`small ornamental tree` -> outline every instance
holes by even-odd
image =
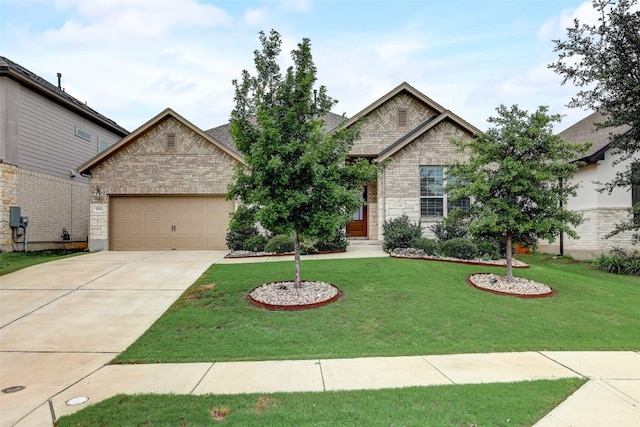
[[[469,228],[471,234],[504,238],[506,246],[506,280],[512,283],[512,243],[543,238],[552,241],[562,231],[574,238],[579,238],[571,227],[580,224],[582,220],[581,214],[563,209],[569,195],[575,195],[576,185],[565,184],[580,165],[569,162],[588,148],[588,144],[569,144],[553,133],[552,123],[560,121],[560,115],[547,115],[548,107],[540,107],[531,115],[514,105],[509,109],[504,106],[497,107],[498,116],[489,118],[488,122],[496,125],[485,133],[481,133],[473,140],[452,140],[459,150],[464,151],[470,156],[467,162],[457,162],[449,166],[448,175],[457,177],[447,188],[452,200],[470,197]]]
[[[280,35],[273,29],[268,36],[263,32],[259,32],[263,50],[254,52],[255,76],[244,70],[241,79],[232,81],[235,88],[235,107],[232,112],[230,131],[237,148],[244,156],[244,164],[237,167],[234,182],[229,186],[228,197],[235,197],[256,208],[256,219],[267,229],[276,233],[294,236],[295,269],[295,286],[300,287],[300,237],[331,239],[337,230],[347,224],[353,213],[362,206],[361,189],[363,184],[374,181],[377,169],[364,160],[351,163],[346,162],[349,150],[359,135],[358,127],[342,128],[324,134],[322,119],[337,102],[328,96],[324,85],[315,90],[316,68],[312,60],[309,39],[303,39],[291,53],[293,62],[284,75],[280,72],[279,57],[282,48]]]
[[[564,78],[563,84],[569,82],[582,88],[570,102],[568,107],[586,107],[604,113],[605,119],[596,127],[611,130],[610,141],[611,153],[619,156],[614,162],[614,166],[627,161],[627,167],[620,169],[610,181],[602,184],[599,190],[611,193],[616,187],[640,192],[640,174],[638,170],[640,163],[640,6],[638,0],[592,0],[593,8],[600,14],[596,25],[581,23],[576,19],[573,26],[567,29],[567,39],[554,40],[558,60],[548,66]],[[608,237],[627,231],[632,231],[634,244],[640,241],[640,202],[630,209],[628,219],[617,224]]]

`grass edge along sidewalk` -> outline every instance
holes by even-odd
[[[357,426],[372,425],[461,426],[531,426],[584,384],[585,380],[571,378],[558,380],[542,380],[516,383],[453,385],[396,389],[328,392],[221,395],[118,395],[68,416],[60,418],[58,427],[140,425],[168,426],[185,425],[212,425],[222,420],[228,425],[293,426]]]

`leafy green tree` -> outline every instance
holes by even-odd
[[[531,115],[514,105],[510,109],[502,105],[497,108],[498,116],[489,118],[488,122],[496,126],[472,140],[452,140],[459,150],[469,154],[467,162],[456,162],[449,166],[448,174],[457,178],[447,186],[451,200],[470,197],[469,230],[471,235],[482,235],[503,238],[506,245],[506,280],[512,283],[512,243],[542,238],[554,241],[559,232],[564,232],[574,238],[579,237],[571,227],[581,224],[582,215],[564,209],[568,196],[575,194],[576,185],[564,185],[580,165],[568,162],[588,148],[588,144],[569,144],[553,133],[552,123],[560,121],[560,115],[549,115],[547,107],[541,106]]]
[[[592,5],[599,14],[598,23],[594,25],[586,24],[575,20],[573,27],[567,28],[567,40],[554,40],[555,50],[560,58],[548,66],[564,78],[563,84],[570,82],[582,89],[570,100],[569,107],[585,107],[602,112],[605,116],[605,121],[596,125],[600,128],[608,128],[613,131],[610,137],[611,153],[620,156],[613,164],[619,164],[628,160],[627,167],[617,172],[612,180],[602,184],[600,191],[606,191],[610,194],[616,188],[628,188],[640,185],[640,173],[633,174],[633,163],[638,164],[640,151],[640,8],[637,0],[593,0]],[[640,202],[630,209],[629,220],[619,223],[607,237],[626,231],[633,231],[635,241],[640,240]]]
[[[353,213],[362,206],[361,189],[363,184],[375,180],[376,168],[363,160],[350,163],[346,162],[349,150],[359,136],[359,128],[340,129],[324,134],[322,119],[337,102],[329,97],[324,86],[314,89],[317,78],[310,48],[310,40],[305,38],[291,53],[293,63],[283,75],[280,69],[281,36],[273,29],[268,36],[260,31],[262,50],[254,52],[255,76],[244,70],[241,79],[233,81],[235,89],[235,107],[231,114],[230,132],[238,149],[244,156],[244,164],[236,168],[234,181],[229,187],[228,197],[236,197],[246,204],[256,207],[256,219],[266,228],[278,234],[293,235],[295,244],[295,285],[300,287],[300,237],[332,238],[336,230],[346,224]]]

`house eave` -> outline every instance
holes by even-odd
[[[172,117],[187,126],[194,132],[203,138],[240,163],[244,163],[243,156],[215,139],[211,136],[200,129],[182,116],[177,113],[170,108],[167,108],[140,127],[104,151],[78,167],[78,171],[84,175],[91,175],[91,169],[96,167],[119,151],[125,147],[131,142],[146,132],[161,121],[166,119]]]
[[[108,130],[121,137],[128,135],[129,131],[119,125],[115,122],[103,116],[67,93],[51,84],[45,85],[18,71],[9,65],[2,64],[0,67],[0,77],[5,77],[15,81],[21,85],[26,87],[41,95],[55,103],[92,122]]]

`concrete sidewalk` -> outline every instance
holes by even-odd
[[[292,257],[270,257],[246,259],[225,259],[223,251],[170,251],[166,252],[100,252],[35,266],[0,278],[0,389],[24,385],[24,390],[13,393],[0,393],[0,426],[36,427],[53,425],[48,398],[57,417],[76,411],[118,393],[175,393],[179,394],[291,392],[370,389],[492,382],[506,382],[573,377],[590,378],[589,382],[537,424],[541,426],[582,426],[636,425],[640,417],[640,352],[535,352],[310,360],[138,365],[105,365],[140,336],[212,263],[224,263],[285,261]],[[307,259],[387,257],[378,245],[353,244],[346,253],[303,257]],[[65,402],[77,397],[88,397],[87,403],[70,406]]]
[[[511,353],[474,354],[310,360],[133,365],[113,365],[105,366],[57,395],[52,400],[56,417],[66,415],[119,393],[217,394],[292,392],[321,392],[326,391],[376,389],[454,384],[494,383],[566,378],[590,378],[589,382],[539,422],[535,426],[635,426],[640,418],[640,354],[635,352],[520,352]],[[17,425],[22,426],[50,426],[52,417],[47,403]],[[89,399],[85,404],[73,406],[64,403],[80,397]]]

